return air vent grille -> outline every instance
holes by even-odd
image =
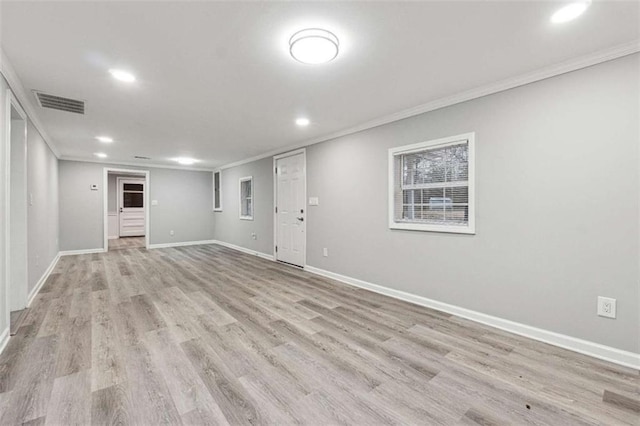
[[[37,91],[33,91],[37,99],[38,103],[41,107],[79,114],[85,114],[85,105],[84,101],[61,97]]]
[[[135,159],[150,160],[152,159],[150,157],[142,156],[134,156]]]

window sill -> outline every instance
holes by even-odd
[[[427,224],[413,223],[391,222],[388,227],[393,230],[406,230],[427,232],[450,233],[475,235],[475,227],[471,226],[455,226],[439,225]]]

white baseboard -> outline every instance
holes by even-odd
[[[262,258],[268,260],[273,261],[275,260],[274,256],[264,253],[258,251],[252,250],[226,242],[214,240],[213,242],[216,244],[232,249],[248,254],[254,255]]]
[[[61,251],[59,252],[59,256],[77,255],[85,254],[102,253],[106,252],[104,248],[97,248],[95,249],[91,249],[73,250]]]
[[[26,306],[29,307],[44,284],[55,267],[60,258],[61,254],[59,252],[52,261],[35,286],[28,295],[27,304]]]
[[[174,247],[188,246],[197,245],[201,245],[214,244],[217,242],[214,240],[201,240],[200,241],[196,241],[176,242],[172,243],[150,244],[149,249],[167,248]]]
[[[119,236],[108,236],[108,239],[111,240],[119,239]]]
[[[312,273],[329,278],[354,286],[418,305],[445,312],[522,336],[617,364],[636,369],[640,369],[640,354],[622,350],[581,339],[511,321],[453,305],[448,304],[416,295],[370,283],[365,281],[335,273],[311,266],[306,266],[305,270]]]
[[[4,331],[0,334],[0,355],[6,347],[8,343],[10,336],[10,327],[8,324]]]

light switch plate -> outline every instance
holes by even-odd
[[[309,205],[312,206],[317,206],[319,205],[319,201],[318,197],[309,197]]]
[[[93,191],[97,191],[98,189],[98,185],[96,184],[92,184],[91,183],[90,188]]]
[[[158,204],[158,200],[152,200],[151,203],[152,206],[157,206]]]

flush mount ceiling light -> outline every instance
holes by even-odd
[[[339,40],[333,33],[322,29],[313,28],[301,30],[297,32],[290,38],[289,43],[291,56],[298,61],[307,64],[320,64],[330,62],[338,55],[339,49]]]
[[[191,158],[183,157],[179,157],[174,159],[174,161],[175,161],[182,165],[192,165],[198,161],[196,160]]]
[[[106,158],[107,156],[107,154],[99,152],[100,153],[94,153],[95,156],[101,158]]]
[[[113,139],[107,136],[96,136],[98,137],[94,138],[103,143],[112,143],[113,141]]]
[[[591,2],[590,0],[586,0],[582,1],[574,2],[562,7],[553,14],[550,19],[552,23],[563,23],[568,22],[575,19],[579,16],[584,13],[589,6]]]
[[[310,120],[307,118],[297,118],[295,122],[297,125],[302,127],[306,126],[310,124]]]
[[[114,78],[120,81],[126,82],[131,83],[129,82],[134,82],[136,79],[134,75],[126,71],[117,69],[110,69],[109,72],[113,77]]]

